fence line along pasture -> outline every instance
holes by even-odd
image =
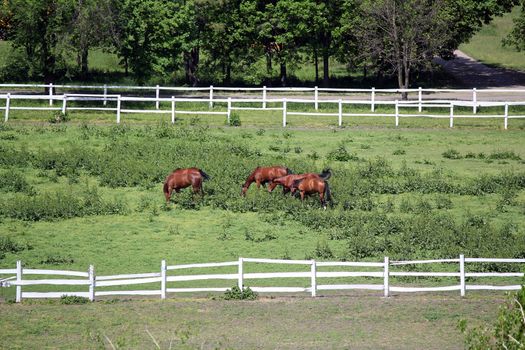
[[[525,115],[509,115],[509,106],[525,106],[525,90],[515,89],[487,89],[483,90],[473,89],[357,89],[311,88],[267,88],[201,87],[197,88],[181,87],[165,87],[107,86],[35,84],[0,84],[0,88],[28,89],[26,88],[48,88],[49,94],[20,94],[12,92],[0,95],[0,100],[5,100],[4,111],[4,121],[8,122],[10,110],[36,110],[59,111],[65,114],[67,110],[84,110],[112,112],[116,114],[116,122],[121,123],[121,113],[161,114],[170,114],[173,124],[177,114],[224,115],[229,123],[232,111],[239,110],[282,111],[282,124],[284,128],[287,124],[287,116],[325,116],[337,118],[338,125],[342,127],[343,117],[382,117],[393,118],[397,127],[401,118],[421,117],[434,118],[449,118],[449,127],[453,127],[455,118],[498,118],[504,120],[504,128],[507,129],[509,119],[518,118],[525,118]],[[480,99],[479,94],[490,95],[496,93],[516,93],[519,101],[488,101]],[[423,95],[431,93],[454,93],[471,95],[471,99],[424,99]],[[207,92],[204,97],[161,97],[161,92],[184,92]],[[122,94],[108,94],[109,90],[118,91],[155,91],[155,97],[126,96]],[[49,106],[12,106],[11,102],[17,100],[49,100]],[[75,89],[103,90],[103,94],[71,93],[56,94],[56,89],[70,90]],[[242,97],[217,97],[216,92],[258,94],[262,92],[262,96],[254,98]],[[305,94],[314,92],[312,98],[298,98],[290,97],[270,98],[268,93]],[[353,113],[344,112],[344,106],[355,106],[358,105],[369,105],[370,113],[357,112]],[[503,113],[490,115],[477,113],[479,107],[503,107]],[[182,110],[177,107],[177,103],[188,102],[205,105],[205,109]],[[128,104],[134,102],[151,102],[152,109],[123,108],[122,104]],[[298,105],[313,105],[315,112],[303,111],[290,111],[288,107],[291,103]],[[67,103],[76,102],[100,101],[102,106],[71,106]],[[417,93],[417,99],[407,100],[394,99],[401,93]],[[376,113],[376,106],[393,106],[394,113]],[[472,108],[472,114],[455,114],[455,107],[465,107]],[[330,104],[336,112],[319,112],[319,104]],[[449,113],[423,113],[423,108],[447,109]],[[417,113],[400,113],[401,108],[418,108]],[[362,94],[369,95],[368,99],[356,98],[350,94]],[[172,108],[162,109],[161,103],[167,104]],[[108,107],[107,102],[115,102],[115,107]],[[55,101],[62,102],[60,107],[55,106]],[[330,94],[321,98],[320,93]],[[227,105],[215,108],[218,104]],[[278,106],[269,107],[270,103]],[[344,99],[339,94],[345,94]],[[253,105],[246,106],[247,102]],[[259,106],[254,108],[253,103]]]
[[[254,291],[261,293],[308,293],[313,297],[317,296],[319,291],[350,290],[369,290],[382,291],[386,298],[392,293],[434,292],[459,291],[462,297],[470,290],[520,290],[521,284],[504,285],[467,283],[467,279],[523,278],[524,272],[479,272],[467,271],[466,266],[470,263],[482,264],[486,263],[525,264],[525,259],[475,258],[466,258],[461,254],[457,259],[420,260],[406,261],[391,261],[386,256],[382,262],[320,262],[313,260],[288,260],[240,258],[236,261],[226,262],[177,265],[168,266],[163,259],[157,272],[145,273],[96,276],[94,266],[90,265],[87,271],[69,271],[34,269],[24,269],[21,261],[17,261],[15,269],[0,269],[0,287],[16,287],[16,303],[26,298],[59,298],[65,295],[85,297],[93,301],[96,297],[126,295],[155,295],[165,299],[170,293],[226,292],[232,284],[225,286],[205,286],[177,287],[176,283],[198,281],[233,281],[240,289],[247,285]],[[400,285],[393,285],[391,278],[431,278],[435,280],[440,278],[457,279],[457,283],[441,286],[414,286],[411,280]],[[305,271],[249,272],[247,268],[258,264],[293,265],[303,267]],[[401,266],[423,266],[430,264],[444,264],[455,267],[454,271],[429,272],[425,271],[392,271]],[[43,285],[66,286],[84,286],[85,291],[74,291],[42,292],[26,291],[27,287]],[[181,270],[190,270],[223,267],[237,267],[236,271],[232,273],[180,274]],[[281,279],[307,280],[297,286],[258,286],[256,280],[269,280],[273,283]],[[158,285],[158,289],[105,290],[109,287],[138,285]],[[34,275],[47,276],[61,276],[74,277],[69,279],[47,278],[42,279],[26,278]],[[364,279],[367,283],[351,283],[355,278]],[[336,283],[330,283],[328,279],[336,279]],[[334,268],[347,270],[333,271]],[[171,273],[178,270],[179,274]]]

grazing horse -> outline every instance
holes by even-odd
[[[300,193],[301,200],[304,201],[305,196],[314,193],[318,193],[320,198],[321,204],[325,210],[326,208],[326,201],[332,202],[331,194],[328,182],[317,174],[312,174],[314,175],[309,175],[302,179],[296,180],[293,184],[292,191],[298,190]]]
[[[273,180],[273,183],[267,188],[271,192],[277,185],[281,185],[283,188],[283,194],[290,192],[293,194],[295,193],[297,189],[294,185],[294,181],[301,180],[309,176],[318,176],[326,181],[331,177],[331,173],[330,169],[326,169],[320,174],[313,173],[295,174],[287,175]]]
[[[191,185],[194,193],[200,193],[203,197],[204,193],[202,186],[202,182],[211,178],[206,173],[198,168],[189,168],[181,169],[179,168],[174,170],[170,175],[168,175],[164,183],[163,190],[166,198],[166,202],[169,203],[173,189],[176,193],[180,193],[180,189],[188,187]]]
[[[263,186],[269,183],[269,191],[271,192],[270,188],[273,184],[273,180],[275,179],[292,173],[291,170],[286,167],[280,166],[273,166],[271,167],[258,167],[249,175],[242,188],[241,195],[245,196],[248,189],[253,182],[256,182],[257,188],[260,188],[261,183]],[[274,186],[271,188],[273,191]]]

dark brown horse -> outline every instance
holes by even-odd
[[[304,201],[305,196],[311,194],[318,193],[321,201],[321,205],[326,209],[326,201],[332,202],[331,192],[329,186],[328,182],[326,180],[331,176],[331,172],[327,169],[321,174],[310,174],[303,179],[295,180],[292,186],[291,190],[294,191],[298,190],[300,193],[301,200]]]
[[[320,174],[313,173],[295,174],[287,175],[273,180],[273,183],[267,189],[271,192],[277,185],[281,185],[283,188],[283,194],[290,192],[293,194],[295,193],[297,189],[294,185],[295,181],[304,179],[309,176],[317,176],[321,177],[325,181],[329,179],[331,175],[330,169],[326,169]]]
[[[274,178],[275,179],[292,173],[291,170],[286,167],[280,166],[274,166],[270,167],[258,167],[249,175],[242,188],[241,196],[245,196],[248,189],[254,181],[259,189],[261,184],[264,186],[269,182],[269,190],[271,193],[270,186],[273,191],[274,186],[272,187]]]
[[[176,193],[180,193],[180,189],[192,186],[194,193],[199,193],[204,196],[204,194],[202,186],[202,182],[210,178],[205,172],[197,168],[188,168],[182,169],[178,168],[173,171],[165,180],[163,189],[166,199],[167,203],[169,203],[173,189]]]

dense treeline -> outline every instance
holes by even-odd
[[[175,72],[183,70],[187,84],[195,86],[202,80],[225,84],[231,84],[233,72],[238,72],[246,84],[259,84],[265,82],[275,67],[280,73],[280,84],[286,85],[288,77],[288,70],[306,60],[314,64],[316,83],[322,79],[323,86],[329,84],[330,58],[335,58],[354,70],[361,70],[366,74],[396,76],[400,87],[408,87],[412,76],[431,69],[432,58],[437,55],[448,58],[459,44],[466,41],[485,23],[511,9],[520,0],[230,0],[3,0],[0,12],[0,39],[10,40],[15,48],[0,75],[5,80],[43,79],[47,83],[64,76],[85,78],[89,71],[88,52],[96,48],[117,54],[126,72],[133,75],[137,82],[144,83],[153,77],[167,81],[174,80]],[[512,44],[519,45],[519,29],[516,30]]]

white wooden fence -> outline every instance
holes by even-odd
[[[158,295],[164,300],[168,293],[223,292],[229,289],[231,284],[224,287],[200,287],[172,288],[168,287],[180,282],[211,280],[231,280],[241,288],[247,284],[254,292],[265,293],[308,293],[313,297],[318,296],[318,291],[339,290],[373,290],[382,291],[386,298],[392,293],[459,291],[461,296],[465,296],[466,290],[520,290],[524,272],[467,272],[466,263],[498,263],[525,264],[525,259],[479,258],[466,258],[462,255],[457,259],[402,261],[391,261],[386,256],[382,262],[320,262],[313,260],[286,260],[243,258],[230,262],[178,265],[168,266],[163,259],[157,272],[136,274],[126,274],[106,276],[96,276],[94,266],[89,266],[88,272],[33,269],[24,269],[20,260],[15,269],[0,269],[0,286],[5,287],[16,286],[16,301],[20,302],[25,298],[59,298],[65,295],[79,296],[88,298],[92,301],[101,296],[132,295]],[[396,285],[391,284],[391,277],[451,278],[458,279],[456,284],[443,286],[430,286]],[[393,271],[397,266],[415,265],[446,264],[455,266],[455,272],[437,272]],[[305,267],[304,271],[284,272],[247,272],[248,268],[255,264],[299,265]],[[78,292],[65,291],[61,292],[38,292],[22,291],[27,287],[41,285],[74,286],[85,286],[88,291]],[[220,268],[228,266],[238,267],[236,273],[210,274],[174,275],[169,272],[191,269]],[[280,280],[278,279],[306,279],[308,282],[295,287],[257,286],[256,280],[265,279]],[[510,285],[480,284],[467,284],[467,278],[493,279],[498,277],[515,278],[518,283]],[[160,289],[130,290],[95,290],[115,286],[140,285],[138,284],[160,284]],[[77,277],[77,279],[26,279],[32,275]],[[352,284],[351,279],[372,280],[370,284]],[[343,284],[321,283],[329,278],[344,282]],[[353,271],[322,271],[335,268],[351,268]]]
[[[5,100],[5,104],[0,109],[4,111],[4,121],[8,122],[10,110],[55,110],[64,113],[68,110],[92,110],[116,113],[116,122],[120,123],[122,113],[162,114],[170,114],[173,124],[177,114],[224,115],[229,119],[233,110],[259,110],[268,111],[277,110],[282,111],[282,124],[284,128],[287,124],[287,116],[327,116],[337,118],[338,125],[342,127],[343,117],[389,117],[395,119],[395,125],[399,126],[400,118],[422,117],[435,118],[449,118],[449,127],[453,127],[455,118],[503,118],[505,130],[509,119],[518,118],[525,118],[525,115],[509,115],[509,106],[525,106],[525,90],[513,89],[462,90],[458,89],[345,89],[299,88],[241,88],[211,87],[199,88],[171,87],[99,86],[59,85],[0,84],[0,88],[48,88],[49,94],[44,95],[13,93],[0,94],[0,100]],[[471,95],[471,99],[423,99],[423,93],[454,93]],[[151,90],[155,91],[155,97],[125,96],[121,94],[108,94],[108,90]],[[516,94],[517,100],[501,101],[481,100],[477,95],[482,92],[488,96],[498,93]],[[177,91],[186,93],[193,92],[209,92],[209,96],[188,98],[171,96],[170,98],[160,97],[162,92],[174,92]],[[49,100],[49,107],[10,105],[13,100]],[[55,88],[66,89],[88,89],[103,90],[102,94],[65,93],[58,95],[53,92]],[[262,93],[261,98],[234,97],[216,98],[215,92],[231,93]],[[122,104],[130,102],[150,102],[155,104],[155,109],[123,108]],[[305,94],[313,92],[313,98],[296,98],[290,97],[268,98],[270,92],[284,94],[298,93]],[[205,105],[208,109],[192,110],[181,110],[175,107],[182,102],[188,102]],[[352,113],[344,112],[344,107],[368,104],[371,113],[356,112]],[[290,103],[314,106],[315,112],[297,111],[290,111],[288,107]],[[502,107],[502,113],[490,115],[477,113],[479,107]],[[68,106],[69,101],[102,101],[102,106]],[[393,99],[401,92],[413,93],[417,92],[417,99],[407,100]],[[376,106],[391,106],[393,113],[376,113]],[[423,108],[447,109],[449,113],[423,113]],[[454,110],[458,107],[472,108],[472,114],[459,114]],[[320,103],[330,105],[335,112],[319,112]],[[418,108],[418,113],[400,113],[403,108]],[[170,109],[161,109],[161,102],[170,105]],[[215,104],[224,104],[226,108],[213,108]],[[107,107],[108,101],[116,102],[114,107]],[[334,94],[344,94],[344,98],[334,98]],[[54,107],[54,101],[60,101],[62,106]],[[330,95],[320,99],[320,92]],[[370,95],[366,100],[362,98],[361,94]],[[277,107],[269,107],[268,104],[272,104]],[[255,103],[259,107],[252,107]],[[249,102],[251,106],[245,106]]]

